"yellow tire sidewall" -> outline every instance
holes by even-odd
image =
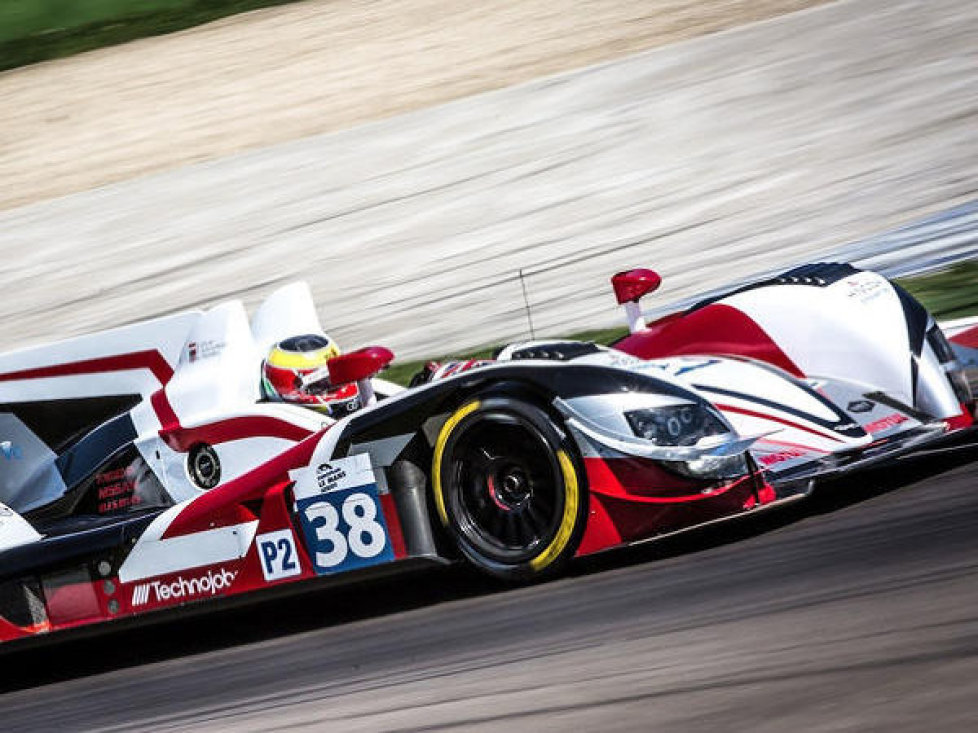
[[[468,415],[478,409],[482,405],[480,401],[476,400],[467,403],[457,410],[446,420],[437,437],[432,464],[432,484],[435,503],[438,516],[444,527],[449,528],[449,521],[447,513],[442,481],[442,465],[445,447],[451,434],[459,423]]]

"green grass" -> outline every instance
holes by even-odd
[[[295,0],[0,0],[0,71],[32,63],[57,58],[150,36],[165,34],[195,26],[230,15],[269,6],[285,4]]]
[[[897,279],[898,283],[920,300],[936,318],[944,320],[978,314],[978,261],[966,261],[954,265],[949,269],[923,275]],[[383,377],[398,384],[407,385],[413,375],[419,371],[427,361],[442,361],[453,359],[491,358],[493,351],[500,345],[494,345],[450,355],[421,360],[397,362],[384,372]],[[627,328],[623,327],[579,332],[562,338],[593,342],[606,345],[612,343],[627,334]]]
[[[102,23],[123,17],[182,8],[190,4],[194,0],[144,0],[136,2],[129,0],[4,0],[0,5],[0,42],[63,30],[75,29],[95,23]]]
[[[897,280],[901,285],[923,303],[938,320],[946,320],[978,314],[978,261],[969,260],[958,263],[945,270]]]

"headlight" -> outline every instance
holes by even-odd
[[[678,401],[675,394],[637,393],[621,393],[580,396],[570,400],[556,399],[555,404],[570,428],[579,433],[581,438],[613,452],[654,461],[677,474],[701,481],[717,481],[749,475],[751,471],[746,454],[756,437],[742,438],[719,412],[708,403],[693,399]]]
[[[708,456],[689,461],[666,461],[664,465],[682,475],[698,479],[732,479],[747,475],[751,473],[744,453],[728,456]]]
[[[690,403],[686,404],[634,410],[625,412],[626,419],[634,434],[658,446],[694,446],[704,437],[724,434],[730,432],[729,428],[715,415],[702,406]]]

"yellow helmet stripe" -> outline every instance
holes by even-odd
[[[330,359],[340,354],[335,344],[330,345],[310,352],[298,352],[286,351],[278,347],[274,348],[270,353],[267,362],[274,367],[300,369],[313,368],[322,366]]]

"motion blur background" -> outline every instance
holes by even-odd
[[[277,286],[298,278],[311,282],[325,326],[345,348],[385,343],[407,360],[465,351],[528,336],[520,278],[522,270],[537,334],[566,335],[612,327],[619,319],[607,280],[617,269],[652,266],[665,280],[647,305],[657,311],[735,281],[814,259],[851,259],[901,278],[942,319],[978,312],[978,9],[975,0],[483,0],[477,3],[436,0],[0,0],[0,351],[239,297],[252,307]],[[975,524],[978,520],[974,452],[893,469],[789,510],[585,564],[564,580],[506,592],[458,569],[263,606],[254,611],[147,630],[4,662],[3,731],[19,730],[660,730],[974,730],[978,648]]]
[[[537,334],[566,335],[619,323],[607,279],[615,270],[644,265],[661,271],[666,284],[647,304],[656,307],[797,262],[849,253],[840,247],[861,239],[860,262],[873,255],[875,235],[951,210],[952,232],[927,230],[927,263],[974,254],[970,203],[977,198],[978,4],[967,0],[846,0],[824,4],[810,0],[594,0],[490,0],[477,4],[419,0],[329,0],[279,5],[179,31],[28,66],[20,64],[180,28],[263,4],[255,0],[87,0],[4,0],[0,10],[0,123],[0,267],[8,294],[0,320],[6,349],[241,296],[251,307],[276,286],[300,277],[311,282],[326,328],[347,348],[382,342],[406,359],[447,354],[529,335],[517,272],[523,270]],[[908,242],[890,238],[888,268]],[[957,281],[973,281],[974,270],[963,269]]]

